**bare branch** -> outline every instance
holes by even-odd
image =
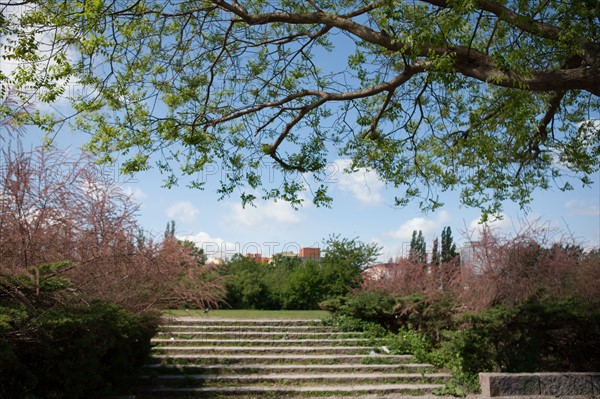
[[[395,89],[391,89],[388,93],[384,102],[380,108],[377,115],[372,122],[369,129],[369,136],[371,139],[375,139],[377,135],[376,134],[376,130],[382,117],[393,98],[395,93]]]
[[[302,90],[277,101],[267,102],[235,111],[226,116],[211,121],[206,124],[213,126],[239,118],[247,115],[252,114],[267,108],[276,108],[297,100],[307,97],[318,97],[323,100],[328,102],[333,101],[342,101],[351,100],[368,97],[378,94],[384,91],[388,91],[401,85],[407,81],[413,76],[418,73],[423,72],[426,68],[427,63],[410,66],[400,75],[388,82],[385,82],[365,89],[342,93],[333,93],[315,90]]]

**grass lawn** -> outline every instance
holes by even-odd
[[[213,318],[256,319],[324,319],[330,315],[329,311],[315,310],[310,310],[306,311],[300,310],[238,310],[233,309],[212,310],[205,314],[203,310],[179,310],[168,310],[163,312],[164,314],[178,316],[185,316],[204,317],[208,319]]]

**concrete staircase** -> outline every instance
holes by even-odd
[[[149,399],[179,397],[191,398],[246,397],[323,397],[395,398],[417,395],[429,395],[436,388],[442,387],[449,374],[437,371],[430,365],[413,363],[410,355],[390,355],[375,342],[358,333],[335,332],[317,320],[242,320],[195,318],[171,318],[166,321],[156,338],[152,363],[148,365],[146,375],[142,376],[138,398]]]

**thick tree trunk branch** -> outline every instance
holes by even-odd
[[[507,70],[501,69],[490,56],[480,51],[464,46],[432,47],[420,49],[420,56],[425,57],[432,51],[440,55],[447,55],[454,52],[454,64],[457,72],[492,85],[534,91],[544,91],[548,92],[568,90],[584,90],[600,97],[600,64],[597,54],[587,54],[582,59],[593,59],[581,63],[576,67],[568,69],[548,70],[530,70],[526,76]],[[367,42],[378,45],[388,50],[408,55],[414,50],[407,44],[382,32],[378,32],[349,18],[325,12],[318,12],[295,14],[277,12],[260,14],[250,14],[237,4],[231,4],[223,0],[213,0],[214,4],[229,12],[233,13],[244,22],[250,25],[264,25],[272,23],[285,23],[303,25],[322,25],[334,27],[350,33]],[[502,6],[492,2],[480,1],[483,5],[505,15],[511,15],[511,19],[519,20],[521,25],[525,23],[517,14],[512,15]],[[535,27],[553,37],[558,33],[553,27],[544,25],[543,27]],[[432,4],[438,5],[437,2],[447,5],[444,0],[427,0]],[[596,46],[583,46],[588,53],[589,49]]]
[[[558,40],[561,32],[561,29],[557,27],[539,22],[527,16],[521,15],[506,7],[494,1],[482,0],[475,1],[476,8],[492,13],[499,19],[507,23],[533,35],[552,40]],[[451,7],[447,0],[420,0],[433,5],[444,8],[447,8]]]
[[[479,51],[462,47],[454,47],[449,50],[455,53],[454,64],[457,71],[465,75],[487,83],[499,86],[533,91],[548,92],[570,90],[584,90],[600,97],[600,63],[586,65],[579,60],[579,67],[575,68],[550,70],[530,70],[525,76],[499,68],[489,56]]]

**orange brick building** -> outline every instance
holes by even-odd
[[[301,258],[306,260],[306,259],[318,261],[321,259],[320,252],[320,248],[301,248],[300,250],[300,254],[299,254]]]

